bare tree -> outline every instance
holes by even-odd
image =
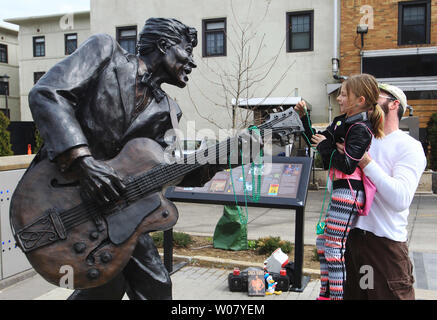
[[[271,0],[266,0],[266,5],[263,17],[255,20],[251,15],[253,0],[248,1],[247,16],[242,19],[241,15],[237,17],[234,6],[233,0],[231,0],[232,22],[226,36],[227,42],[232,50],[231,54],[226,58],[225,63],[221,60],[207,61],[201,58],[196,60],[201,61],[203,69],[208,71],[207,76],[203,71],[199,72],[202,77],[202,82],[217,88],[217,97],[212,97],[204,93],[201,86],[193,81],[199,93],[212,105],[223,109],[227,113],[232,124],[232,129],[246,128],[251,122],[252,111],[258,107],[242,105],[242,102],[254,97],[261,87],[268,87],[265,81],[276,65],[286,42],[284,38],[278,50],[272,56],[265,58],[264,52],[266,34],[260,31],[269,11]],[[269,97],[284,79],[295,62],[283,67],[283,72],[277,80],[269,84],[270,86],[264,98]],[[191,93],[190,87],[188,87],[188,94],[199,116],[218,127],[222,128],[221,124],[216,120],[201,113],[198,106]]]

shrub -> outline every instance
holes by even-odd
[[[151,233],[150,235],[152,238],[156,247],[163,247],[163,232],[153,232],[155,233]]]
[[[186,248],[187,247],[194,242],[190,235],[180,232],[173,232],[173,246]],[[155,232],[151,234],[151,236],[154,242],[157,247],[163,247],[164,243],[164,239],[163,232]]]
[[[292,245],[289,241],[281,240],[280,237],[268,237],[266,238],[261,238],[257,240],[256,245],[259,254],[264,254],[271,255],[276,249],[281,248],[281,250],[285,253],[290,253],[292,250]]]
[[[431,146],[431,162],[430,166],[433,171],[437,171],[437,113],[434,113],[431,117],[428,123],[427,130],[428,140]]]
[[[253,240],[248,240],[248,246],[249,250],[256,250],[257,246],[257,241]]]
[[[0,156],[9,156],[13,155],[13,153],[10,141],[10,133],[7,129],[10,123],[10,120],[2,113],[4,112],[0,112]]]
[[[318,253],[317,248],[314,248],[313,251],[313,255],[311,259],[313,261],[319,261],[319,257]]]
[[[174,232],[173,235],[173,241],[174,245],[178,247],[183,247],[185,248],[188,247],[191,243],[192,245],[193,241],[190,235],[185,233],[178,232]]]
[[[42,138],[38,129],[36,129],[35,132],[35,148],[34,152],[35,154],[39,151],[42,146],[44,142]]]
[[[324,168],[323,161],[323,160],[320,154],[318,153],[316,153],[314,161],[314,167],[317,168]]]

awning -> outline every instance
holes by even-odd
[[[267,98],[259,98],[243,99],[239,99],[239,104],[238,102],[239,107],[247,109],[251,109],[255,108],[260,109],[266,109],[283,106],[295,106],[298,102],[302,100],[302,97],[269,97]],[[236,99],[232,99],[232,105],[236,106]],[[307,105],[311,110],[311,105],[307,101]]]

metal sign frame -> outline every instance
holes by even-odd
[[[295,210],[296,217],[295,222],[295,232],[294,279],[290,279],[291,283],[290,291],[302,292],[305,288],[309,281],[309,277],[303,275],[303,268],[304,246],[303,240],[304,228],[305,208],[309,185],[313,159],[309,157],[272,157],[272,163],[289,164],[302,164],[302,169],[298,185],[297,196],[294,198],[284,198],[260,197],[258,202],[251,201],[249,197],[245,199],[244,195],[236,195],[238,205],[244,206],[247,199],[247,205],[253,207],[263,207]],[[194,188],[191,192],[181,192],[175,191],[176,187],[171,187],[167,189],[165,196],[170,200],[176,202],[185,202],[207,204],[236,205],[235,194],[200,193]],[[164,262],[169,272],[173,272],[172,257],[172,230],[169,230],[164,233]]]

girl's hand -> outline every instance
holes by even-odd
[[[337,149],[338,152],[343,155],[344,153],[344,143],[336,143]]]
[[[306,115],[307,105],[306,107],[306,102],[303,100],[302,100],[298,102],[294,108],[294,109],[298,114],[300,118],[301,118]]]
[[[318,144],[324,140],[326,140],[326,137],[324,135],[318,134],[316,134],[312,136],[311,141],[313,142],[312,146],[315,148],[319,145]]]

